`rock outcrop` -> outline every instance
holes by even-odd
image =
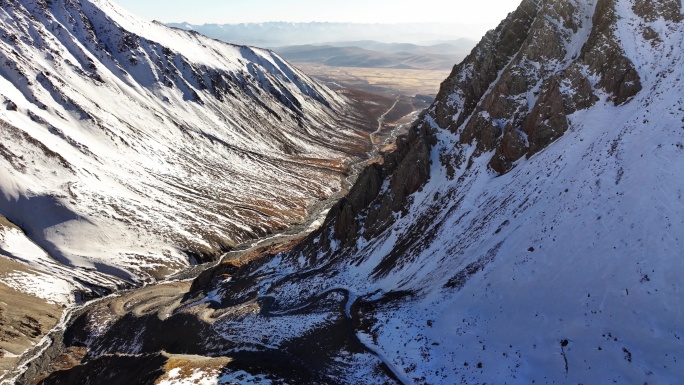
[[[488,33],[483,40],[465,60],[455,68],[449,79],[443,83],[438,100],[432,114],[439,125],[460,134],[462,144],[476,144],[479,153],[494,151],[490,165],[499,174],[509,171],[520,157],[533,155],[561,136],[568,128],[566,116],[596,103],[599,99],[594,89],[607,93],[609,99],[619,106],[634,97],[642,88],[639,76],[630,59],[626,57],[615,30],[616,20],[616,2],[608,0],[589,5],[573,1],[532,1],[526,1],[495,30]],[[657,8],[671,17],[673,7],[664,5]],[[646,6],[639,3],[634,7],[646,11]]]
[[[389,153],[381,154],[381,159],[365,168],[350,191],[330,212],[326,224],[334,223],[334,240],[341,241],[344,246],[351,246],[360,236],[369,239],[375,237],[392,224],[395,213],[401,214],[408,202],[410,195],[418,191],[429,178],[431,160],[430,151],[435,139],[431,130],[427,125],[416,125],[405,135],[398,137],[396,141],[396,149]]]

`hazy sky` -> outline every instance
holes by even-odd
[[[487,30],[495,27],[506,15],[517,7],[521,0],[346,0],[331,1],[311,0],[146,0],[112,0],[131,12],[150,20],[157,20],[163,22],[189,22],[193,24],[216,23],[235,23],[277,21],[300,22],[322,21],[327,22],[390,23],[424,22],[455,23],[464,25],[464,36],[479,37]]]

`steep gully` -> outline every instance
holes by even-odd
[[[62,353],[64,333],[72,322],[98,303],[112,300],[144,290],[167,285],[190,283],[203,272],[215,266],[224,260],[237,259],[254,253],[261,254],[265,251],[303,239],[309,234],[320,227],[331,208],[346,195],[365,166],[379,156],[380,149],[391,144],[414,122],[420,111],[413,111],[402,119],[411,118],[408,122],[389,127],[385,125],[387,115],[398,105],[398,98],[389,108],[377,118],[378,128],[368,136],[373,147],[365,159],[349,165],[349,173],[340,191],[324,200],[316,202],[308,209],[309,214],[306,220],[293,225],[289,228],[243,244],[228,252],[213,262],[192,266],[165,279],[152,284],[121,290],[102,297],[75,304],[65,308],[60,320],[37,344],[23,355],[15,369],[4,374],[0,379],[0,385],[7,385],[25,382],[44,372],[53,360]],[[345,298],[345,316],[351,338],[365,350],[379,358],[383,363],[386,374],[396,381],[406,383],[399,371],[392,368],[391,364],[361,339],[353,326],[359,319],[354,309],[358,297],[347,289],[337,288]],[[153,308],[157,305],[163,305],[164,296],[146,302],[146,307]],[[118,304],[120,312],[126,312],[127,303]],[[322,297],[330,293],[330,291],[319,295]],[[264,310],[268,313],[268,305]],[[182,290],[186,285],[180,285]],[[141,297],[146,296],[141,292]]]

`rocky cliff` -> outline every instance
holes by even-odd
[[[213,383],[379,383],[430,384],[453,383],[676,383],[684,374],[678,362],[684,359],[681,274],[683,270],[684,186],[679,175],[684,167],[684,68],[682,6],[680,1],[598,0],[526,0],[494,30],[490,32],[443,84],[437,101],[383,161],[368,166],[346,198],[331,210],[323,226],[298,244],[256,260],[231,259],[204,274],[194,283],[169,283],[102,302],[75,318],[64,339],[65,349],[86,349],[72,369],[47,375],[43,384],[60,384],[76,372],[83,378],[96,378],[103,370],[123,376],[123,366],[105,364],[116,359],[133,360],[166,384],[200,377]]]

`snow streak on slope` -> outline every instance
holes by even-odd
[[[227,248],[303,219],[308,205],[339,190],[346,161],[367,151],[367,137],[352,127],[355,122],[344,99],[311,80],[270,51],[230,45],[191,33],[139,20],[105,0],[79,1],[1,0],[0,17],[0,212],[25,230],[28,236],[61,264],[88,274],[87,283],[110,286],[123,280],[151,280],[188,265],[188,255],[203,261]]]
[[[8,223],[4,217],[0,217],[0,256],[12,259],[25,264],[34,269],[33,274],[22,271],[10,271],[4,274],[0,274],[0,282],[18,291],[44,299],[52,303],[67,304],[74,302],[73,292],[81,286],[61,277],[79,275],[68,271],[68,269],[52,260],[45,252],[35,244],[18,228]]]

